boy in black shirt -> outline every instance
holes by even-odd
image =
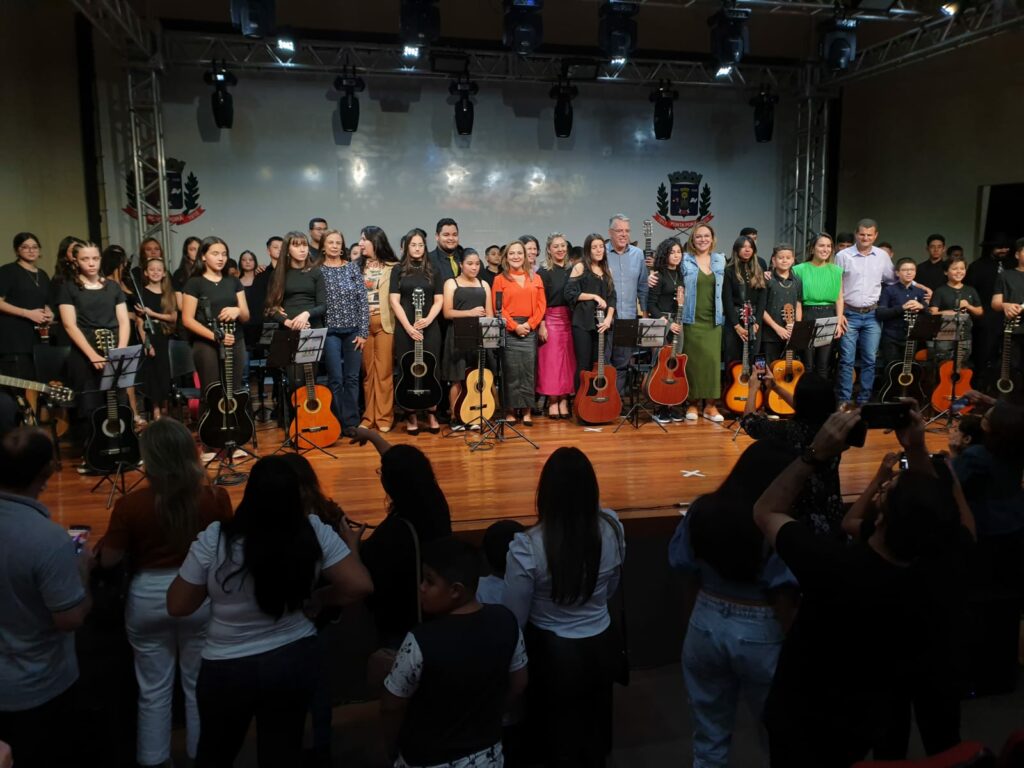
[[[763,314],[764,326],[761,350],[765,355],[769,364],[782,357],[791,334],[793,322],[802,321],[802,284],[800,278],[791,272],[795,261],[795,252],[790,245],[780,244],[773,249],[771,260],[771,277],[767,282],[767,296],[765,309]],[[787,320],[787,306],[790,314]]]
[[[974,288],[963,283],[967,269],[965,261],[961,258],[949,260],[946,270],[947,283],[935,289],[930,306],[931,314],[940,314],[947,317],[953,317],[958,311],[962,311],[960,330],[961,348],[961,360],[966,360],[970,357],[972,318],[982,317],[983,311],[980,297]],[[940,360],[951,359],[953,354],[954,342],[946,341],[935,341],[936,358]]]
[[[405,638],[386,681],[381,706],[389,749],[393,755],[397,744],[397,766],[441,766],[469,764],[482,768],[502,765],[502,716],[509,700],[523,691],[527,679],[524,641],[513,614],[501,605],[481,606],[475,596],[479,578],[480,555],[473,547],[449,537],[431,542],[424,547],[420,598],[423,612],[436,618],[413,629]]]
[[[1024,320],[1021,316],[1024,309],[1024,237],[1015,241],[1014,254],[1017,268],[1004,270],[998,275],[994,286],[991,306],[994,311],[1003,315],[1001,319],[1004,323],[1015,322],[1009,365],[1011,370],[1018,371],[1024,366]],[[1015,396],[1021,396],[1018,391]],[[1000,365],[1001,360],[995,362]]]
[[[896,265],[897,282],[883,287],[876,312],[876,317],[882,324],[882,335],[879,358],[880,371],[884,373],[890,364],[903,358],[907,339],[908,325],[906,319],[907,313],[916,313],[924,310],[928,302],[926,291],[915,281],[916,273],[916,265],[911,258],[901,258]],[[884,380],[883,375],[875,379],[880,386]]]

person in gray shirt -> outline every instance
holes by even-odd
[[[643,250],[630,243],[631,230],[629,218],[620,213],[612,216],[609,221],[609,239],[606,243],[606,260],[612,275],[617,294],[616,318],[633,320],[644,315],[642,311],[638,313],[638,306],[646,309],[648,290],[648,270],[645,265]],[[624,393],[627,386],[627,369],[630,358],[637,349],[633,346],[620,347],[614,346],[611,361],[618,373],[617,384],[620,394]]]

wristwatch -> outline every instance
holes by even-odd
[[[800,456],[800,460],[811,467],[815,469],[821,468],[827,464],[829,460],[819,456],[812,445],[807,447]]]

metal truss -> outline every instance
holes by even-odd
[[[827,156],[829,121],[829,99],[809,86],[796,105],[793,150],[783,181],[783,240],[793,245],[799,254],[814,233],[822,231],[824,227],[827,186]]]
[[[153,31],[134,10],[127,0],[71,0],[72,4],[93,24],[94,28],[106,37],[118,51],[132,58],[143,58],[149,61],[159,53],[159,46]]]
[[[171,66],[208,66],[215,60],[224,62],[232,70],[290,71],[336,73],[344,66],[354,66],[363,74],[451,79],[454,74],[432,70],[430,59],[439,56],[456,60],[464,56],[470,77],[477,81],[553,82],[570,66],[587,65],[597,71],[597,81],[631,85],[654,84],[667,79],[677,86],[700,86],[724,88],[751,87],[769,84],[777,91],[795,91],[802,71],[799,65],[742,63],[726,78],[716,78],[716,67],[709,62],[693,60],[632,60],[622,65],[596,59],[536,54],[524,58],[505,51],[469,51],[432,48],[418,60],[404,59],[401,47],[383,45],[296,41],[295,52],[284,54],[271,41],[246,39],[235,35],[214,35],[185,32],[164,32],[165,59]],[[583,83],[594,77],[578,78]]]
[[[131,175],[127,182],[135,194],[128,196],[136,215],[137,243],[149,237],[157,237],[166,253],[170,252],[170,224],[168,214],[168,193],[159,76],[155,69],[129,68],[127,78],[127,101],[130,132],[130,147]]]
[[[835,12],[835,2],[815,2],[811,0],[738,0],[738,5],[775,15],[779,14],[813,16],[823,15],[831,18]],[[904,3],[898,0],[888,12],[877,10],[846,9],[846,17],[860,20],[883,21],[918,21],[929,18],[935,15],[905,7]],[[644,6],[688,9],[701,5],[717,8],[721,5],[720,0],[633,0]],[[596,4],[605,0],[588,0]]]
[[[955,16],[934,19],[904,33],[859,51],[857,57],[848,70],[836,73],[826,78],[826,83],[844,83],[882,73],[975,43],[1016,28],[1024,28],[1024,14],[1005,0],[989,0],[975,7],[970,7]]]

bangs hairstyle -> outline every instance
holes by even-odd
[[[289,272],[297,268],[292,265],[289,251],[292,245],[298,243],[305,243],[309,247],[309,240],[305,233],[298,231],[291,231],[284,236],[278,264],[272,274],[265,301],[265,314],[269,316],[274,315],[282,307],[287,276]],[[305,272],[315,266],[311,257],[307,254],[307,259],[301,271]]]
[[[522,269],[526,272],[527,275],[532,275],[532,269],[526,256],[525,245],[518,239],[514,240],[502,247],[501,252],[500,272],[511,280],[511,274],[510,267],[508,263],[508,252],[514,247],[522,248],[524,260]]]
[[[161,299],[160,305],[162,314],[177,314],[177,306],[170,274],[163,258],[153,258],[144,262],[141,268],[142,284],[139,289],[144,291],[151,282],[146,273],[148,266],[156,261],[164,265],[164,274],[159,282]],[[160,325],[168,333],[174,332],[176,324],[160,321]]]
[[[773,246],[771,257],[773,260],[780,252],[789,252],[796,262],[796,252],[793,246],[788,243],[780,243]]]
[[[414,228],[404,235],[401,242],[402,255],[400,265],[400,273],[403,277],[416,272],[422,272],[428,281],[433,284],[434,275],[432,266],[426,246],[426,234],[422,229]],[[410,248],[412,240],[417,237],[422,238],[424,247],[423,255],[418,264],[413,261]]]
[[[660,242],[655,250],[654,263],[654,271],[658,271],[669,268],[668,259],[672,249],[678,246],[680,249],[680,255],[682,255],[682,246],[679,240],[673,236]],[[681,269],[681,262],[679,266]]]
[[[226,258],[230,258],[230,251],[226,242],[221,238],[217,236],[208,236],[200,241],[199,249],[192,270],[191,276],[202,276],[205,272],[206,268],[203,258],[213,245],[224,245]],[[226,270],[226,264],[224,269]]]
[[[733,245],[730,264],[736,278],[746,283],[753,289],[762,289],[766,287],[763,271],[757,258],[757,249],[755,241],[751,238],[746,236],[742,236],[737,238]],[[753,253],[749,261],[743,262],[739,256],[740,250],[747,245],[751,245]]]
[[[240,271],[244,274],[245,270],[242,266],[242,262],[247,255],[252,257],[253,263],[253,272],[259,265],[259,261],[255,253],[251,250],[247,249],[240,254],[238,261],[238,266]]]
[[[713,228],[708,224],[701,224],[694,228],[689,237],[684,247],[684,253],[688,253],[692,255],[696,255],[696,251],[693,245],[695,234],[702,229],[706,229],[712,234],[712,241],[710,249],[711,253],[715,252],[718,246],[716,234]]]
[[[601,279],[609,291],[609,296],[614,287],[614,283],[610,268],[608,264],[608,247],[605,243],[603,236],[596,233],[591,233],[584,239],[582,261],[585,272],[593,272],[593,264],[591,251],[591,247],[593,243],[598,241],[602,243],[604,254],[604,260],[600,262],[602,271]]]
[[[362,238],[370,242],[372,245],[376,260],[384,264],[395,264],[398,260],[392,248],[384,231],[378,226],[371,225],[364,227],[361,231]],[[367,257],[361,253],[360,256],[360,271],[364,273],[366,269]]]

